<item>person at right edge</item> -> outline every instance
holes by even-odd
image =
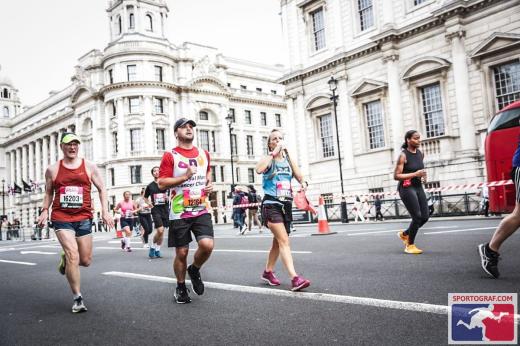
[[[426,173],[424,169],[424,155],[419,149],[421,142],[421,137],[418,131],[410,130],[406,132],[403,145],[394,172],[394,179],[399,181],[398,188],[399,195],[412,219],[412,220],[407,230],[398,232],[398,236],[403,242],[405,246],[404,252],[410,254],[420,254],[424,252],[415,245],[415,239],[419,229],[429,220],[429,211],[427,199],[423,188],[422,183],[426,181]]]
[[[177,285],[174,297],[177,304],[191,303],[191,299],[185,284],[186,271],[190,277],[193,290],[198,295],[202,295],[204,291],[204,286],[200,273],[201,266],[209,259],[214,247],[214,234],[211,216],[208,212],[209,195],[213,189],[210,167],[210,157],[208,152],[193,145],[196,123],[192,120],[181,118],[174,123],[174,134],[177,139],[177,146],[170,151],[164,153],[160,166],[158,185],[160,190],[171,189],[170,222],[168,240],[168,247],[175,247],[174,270],[177,281]],[[195,236],[198,246],[193,258],[193,263],[188,266],[187,261],[190,243],[193,239],[191,233]]]
[[[504,241],[510,237],[520,226],[520,136],[519,139],[518,146],[513,156],[511,176],[515,187],[516,201],[514,211],[503,219],[494,233],[490,242],[485,244],[480,244],[478,247],[479,254],[481,259],[481,265],[484,271],[490,276],[494,278],[499,278],[500,274],[498,270],[499,250]]]
[[[304,180],[299,168],[290,159],[284,143],[282,133],[275,128],[268,138],[268,143],[269,154],[261,159],[256,166],[256,172],[263,175],[263,190],[265,194],[262,203],[262,223],[269,228],[274,236],[265,269],[260,279],[272,286],[279,286],[280,282],[273,273],[273,269],[279,256],[280,256],[284,266],[291,278],[291,291],[298,291],[309,286],[310,281],[298,275],[295,270],[288,237],[292,220],[292,203],[293,197],[291,185],[293,175],[299,183],[303,184]]]

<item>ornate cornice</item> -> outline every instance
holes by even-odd
[[[288,108],[285,102],[277,102],[265,100],[253,99],[246,98],[234,96],[230,96],[230,101],[233,102],[251,104],[266,106],[274,107],[284,109]]]
[[[115,83],[104,86],[99,90],[99,94],[104,95],[106,92],[125,88],[140,87],[156,87],[168,89],[177,92],[180,90],[180,87],[174,84],[162,82],[154,81],[133,81],[129,82],[125,82]]]

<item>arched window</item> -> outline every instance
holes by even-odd
[[[135,28],[135,24],[134,15],[135,14],[131,13],[129,15],[129,29],[133,29]]]
[[[118,34],[121,34],[122,32],[122,20],[120,16],[119,15],[117,20],[118,24]]]
[[[4,88],[2,93],[2,97],[5,98],[9,98],[9,96],[8,89],[6,88]]]
[[[149,31],[153,31],[153,21],[152,16],[151,14],[147,14],[146,17],[146,23],[147,25],[146,30]]]
[[[10,112],[8,107],[6,106],[4,106],[3,111],[3,113],[4,117],[8,117],[10,116]]]

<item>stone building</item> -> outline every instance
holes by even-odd
[[[227,198],[232,180],[240,184],[261,183],[253,170],[258,159],[265,151],[265,143],[271,128],[286,126],[286,106],[283,86],[276,82],[282,75],[283,67],[264,65],[223,56],[217,49],[193,43],[173,44],[165,37],[169,10],[163,0],[118,0],[109,2],[107,10],[110,30],[110,42],[104,50],[93,49],[80,57],[70,84],[58,91],[50,92],[49,97],[36,105],[22,110],[12,82],[6,77],[0,77],[0,176],[5,177],[7,186],[22,185],[22,180],[37,187],[35,192],[18,194],[9,197],[6,202],[9,218],[19,217],[24,224],[32,224],[42,204],[44,175],[45,168],[60,158],[59,141],[62,131],[75,131],[82,139],[80,151],[85,157],[97,163],[105,179],[110,205],[120,200],[124,191],[129,190],[135,195],[152,180],[151,167],[159,165],[162,154],[174,146],[173,126],[176,119],[184,116],[197,121],[196,144],[210,152],[215,191],[210,197],[213,206],[220,206],[230,203]],[[234,170],[232,178],[229,126],[226,118],[230,114],[233,119],[232,132]],[[97,212],[100,207],[95,199]]]

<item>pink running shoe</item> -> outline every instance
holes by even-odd
[[[292,279],[291,284],[292,282],[292,286],[291,290],[293,291],[297,291],[301,290],[310,286],[310,281],[300,276],[296,276]]]
[[[280,282],[276,277],[272,271],[268,272],[264,270],[261,279],[269,284],[269,285],[274,286],[279,286],[280,284]]]

